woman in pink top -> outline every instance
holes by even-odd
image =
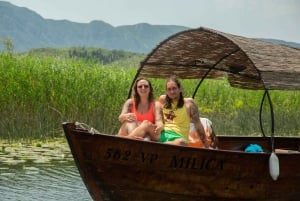
[[[121,114],[119,116],[119,120],[122,124],[122,125],[119,131],[118,136],[140,139],[144,139],[148,137],[153,141],[157,141],[160,136],[160,132],[163,127],[161,112],[161,106],[159,102],[154,100],[153,89],[151,83],[148,79],[144,78],[138,78],[135,82],[133,86],[132,93],[132,98],[128,99],[124,104]]]

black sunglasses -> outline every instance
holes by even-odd
[[[138,85],[140,86],[136,86],[141,89],[142,87],[147,88],[150,86],[148,85]]]

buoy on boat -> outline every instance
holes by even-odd
[[[274,152],[272,152],[269,158],[269,168],[270,174],[273,180],[276,181],[280,173],[279,162],[279,160],[277,156]]]

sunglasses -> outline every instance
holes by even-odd
[[[149,86],[149,85],[138,85],[140,86],[136,86],[141,89],[143,86],[145,89],[150,87]]]

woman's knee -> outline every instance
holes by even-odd
[[[143,123],[142,121],[141,126],[148,127],[152,126],[154,124],[148,120],[143,120]]]

